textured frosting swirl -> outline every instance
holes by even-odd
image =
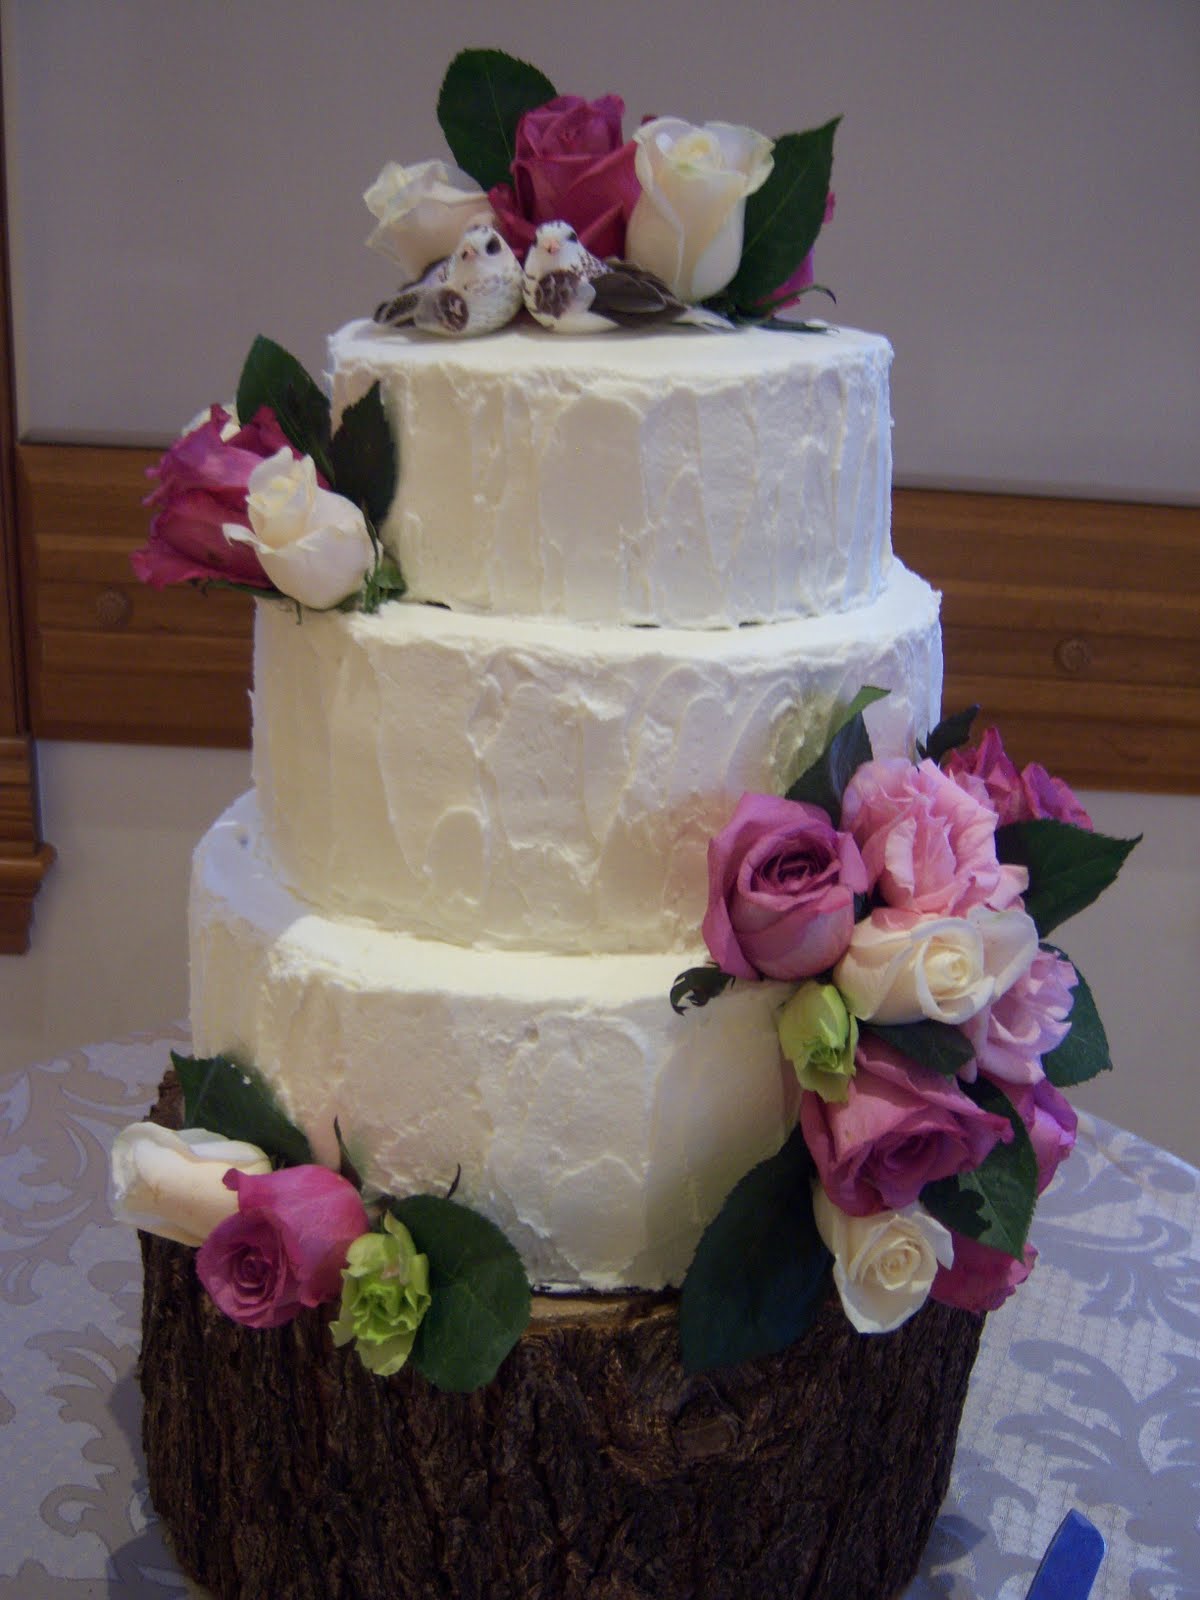
[[[598,622],[708,628],[845,611],[875,599],[889,573],[891,440],[888,382],[891,348],[881,336],[839,329],[813,335],[743,330],[731,336],[686,330],[571,338],[527,328],[480,340],[442,341],[359,322],[342,329],[330,342],[335,412],[358,400],[378,378],[400,449],[400,484],[382,533],[405,573],[411,597],[474,612]]]

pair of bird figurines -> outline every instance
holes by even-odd
[[[493,332],[508,324],[524,306],[541,325],[558,333],[575,334],[676,323],[728,330],[732,325],[713,312],[681,302],[657,276],[622,260],[600,260],[585,247],[570,223],[554,220],[539,227],[523,268],[502,235],[492,225],[482,222],[466,229],[453,254],[429,267],[422,277],[376,308],[375,322],[453,337],[469,337]]]

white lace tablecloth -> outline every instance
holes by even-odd
[[[1106,1600],[1200,1600],[1200,1172],[1102,1121],[1082,1117],[1078,1146],[1040,1205],[1033,1236],[1041,1257],[1030,1281],[988,1322],[970,1390],[950,1491],[910,1600],[1022,1600],[1044,1547],[1067,1508],[1080,1508],[1102,1529],[1109,1549],[1093,1594]],[[117,1129],[146,1113],[173,1046],[187,1049],[182,1031],[93,1047],[1,1079],[0,1233],[0,1600],[68,1600],[96,1596],[162,1600],[201,1592],[179,1576],[146,1495],[135,1365],[139,1334],[140,1268],[135,1234],[112,1221],[106,1197],[107,1149]]]

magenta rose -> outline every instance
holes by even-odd
[[[779,312],[796,303],[815,281],[814,252],[810,250],[792,274],[761,303],[762,309]],[[835,194],[831,191],[827,194],[823,223],[826,224],[832,220],[835,208]]]
[[[1041,764],[1031,763],[1019,772],[1005,751],[999,731],[993,727],[986,730],[978,746],[968,749],[955,749],[947,758],[943,770],[971,792],[989,803],[996,812],[1000,825],[1043,818],[1064,822],[1092,831],[1091,818],[1064,781],[1051,776]],[[977,779],[983,790],[970,783],[970,779]]]
[[[940,915],[962,915],[976,904],[1002,910],[1017,901],[1028,885],[1027,869],[998,862],[995,841],[997,815],[990,805],[954,781],[927,758],[916,766],[901,757],[868,761],[857,770],[844,790],[841,825],[854,836],[861,850],[871,886],[889,906]]]
[[[1021,1261],[959,1233],[952,1232],[953,1264],[950,1268],[939,1267],[930,1290],[930,1298],[943,1304],[978,1313],[996,1310],[1030,1274],[1037,1257],[1036,1248],[1027,1244]]]
[[[710,841],[708,853],[709,899],[701,930],[710,953],[722,970],[736,977],[799,980],[827,970],[845,953],[854,926],[854,895],[866,891],[866,871],[854,840],[835,829],[823,809],[777,796],[744,793],[726,827]]]
[[[1038,1167],[1037,1193],[1041,1194],[1049,1184],[1061,1162],[1069,1155],[1075,1144],[1078,1119],[1075,1111],[1060,1091],[1044,1078],[1035,1084],[1015,1086],[1001,1084],[1024,1123],[1034,1149]]]
[[[222,529],[227,522],[249,526],[246,510],[247,488],[251,472],[265,459],[290,446],[271,411],[265,408],[225,440],[221,436],[231,417],[222,407],[213,405],[207,420],[177,441],[149,474],[159,481],[144,503],[155,509],[148,543],[130,557],[137,578],[155,588],[189,581],[221,579],[264,589],[273,588],[251,546],[228,541]]]
[[[904,1057],[869,1032],[860,1040],[846,1102],[827,1101],[807,1090],[801,1098],[800,1125],[827,1195],[842,1210],[857,1217],[904,1207],[916,1201],[926,1183],[976,1169],[998,1142],[1010,1142],[1014,1135],[1008,1118],[983,1111],[953,1081]]]
[[[560,96],[522,115],[517,127],[511,184],[496,185],[488,194],[501,232],[520,258],[533,242],[538,225],[561,219],[574,227],[585,247],[600,258],[623,255],[627,222],[641,191],[634,169],[635,145],[622,140],[621,124],[625,105],[619,96],[607,95],[592,102],[577,96]]]
[[[202,1283],[218,1307],[233,1320],[258,1328],[277,1327],[291,1320],[301,1308],[339,1298],[342,1290],[341,1274],[349,1245],[371,1226],[355,1186],[325,1167],[305,1165],[256,1176],[232,1169],[223,1177],[226,1187],[237,1191],[239,1210],[214,1228],[198,1251],[196,1267]]]
[[[961,1026],[976,1051],[974,1059],[960,1075],[971,1082],[980,1069],[991,1079],[1008,1085],[1035,1084],[1044,1077],[1042,1057],[1061,1043],[1069,1031],[1074,988],[1079,980],[1071,963],[1051,951],[1039,950],[1025,973],[1015,981],[1005,993]]]

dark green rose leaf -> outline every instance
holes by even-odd
[[[768,303],[811,251],[823,222],[830,185],[834,137],[840,118],[836,118],[821,127],[804,132],[783,134],[774,144],[772,171],[765,184],[746,201],[743,251],[736,276],[717,299],[720,304],[752,313],[757,306]]]
[[[285,437],[300,453],[312,456],[319,470],[328,480],[332,476],[329,457],[330,425],[329,400],[299,362],[281,346],[261,335],[256,338],[246,359],[237,389],[236,406],[239,419],[244,423],[250,422],[259,409],[266,405],[273,412]]]
[[[670,1000],[672,1007],[678,1014],[683,1015],[687,1004],[699,1009],[721,993],[734,981],[733,976],[719,969],[715,964],[711,963],[685,970],[677,977],[670,990]]]
[[[223,1055],[210,1058],[184,1057],[172,1051],[171,1060],[184,1092],[184,1127],[203,1128],[222,1136],[255,1144],[274,1160],[288,1166],[310,1164],[314,1158],[306,1135],[286,1117],[275,1098],[258,1073]]]
[[[469,49],[458,54],[447,69],[438,98],[437,116],[455,161],[486,190],[510,180],[517,125],[523,113],[556,97],[554,85],[535,67],[496,49]]]
[[[931,1020],[923,1020],[909,1024],[882,1024],[871,1021],[860,1024],[862,1031],[874,1033],[886,1043],[912,1061],[932,1069],[946,1077],[953,1077],[974,1056],[974,1048],[960,1028]]]
[[[918,743],[917,752],[921,759],[927,758],[939,764],[947,753],[968,743],[972,725],[981,707],[976,703],[963,711],[942,719],[931,732],[925,745]]]
[[[397,460],[395,442],[383,407],[380,384],[377,380],[361,399],[346,409],[330,446],[332,473],[331,486],[341,495],[358,505],[374,527],[381,525],[389,510],[396,486]]]
[[[782,1350],[808,1329],[827,1293],[830,1256],[818,1234],[812,1209],[813,1164],[798,1128],[775,1156],[757,1165],[737,1184],[702,1237],[681,1290],[680,1327],[684,1369],[691,1373],[727,1366]]]
[[[962,1091],[984,1111],[1007,1117],[1015,1132],[1011,1144],[997,1144],[975,1171],[928,1183],[921,1191],[920,1200],[927,1210],[947,1227],[1021,1260],[1037,1196],[1037,1161],[1029,1136],[1015,1108],[1003,1092],[982,1077],[973,1084],[961,1084]]]
[[[431,1304],[418,1333],[411,1360],[428,1381],[444,1391],[467,1392],[489,1382],[529,1322],[531,1298],[520,1257],[499,1228],[470,1208],[452,1200],[426,1194],[389,1202],[389,1210],[407,1227],[418,1250],[429,1258]]]
[[[1065,1039],[1041,1060],[1047,1078],[1056,1088],[1065,1089],[1089,1080],[1104,1071],[1113,1069],[1106,1033],[1089,986],[1076,966],[1077,984],[1072,992],[1073,1000],[1070,1016],[1070,1030]],[[1060,955],[1064,953],[1046,944],[1043,948]]]
[[[375,568],[368,576],[361,597],[361,608],[368,613],[376,612],[380,605],[388,600],[400,598],[406,591],[407,586],[399,567],[391,556],[378,545],[378,559]],[[360,603],[359,597],[354,596],[347,603],[347,609],[356,609]]]
[[[997,854],[1002,862],[1027,866],[1031,883],[1025,898],[1025,907],[1042,937],[1093,902],[1115,880],[1124,861],[1141,838],[1117,839],[1047,818],[1001,826],[996,833]]]
[[[872,759],[872,751],[862,714],[867,706],[887,696],[890,690],[874,687],[862,688],[848,706],[839,712],[831,726],[825,748],[821,755],[786,791],[786,799],[814,804],[827,812],[836,827],[840,819],[843,793],[847,783],[859,766]]]

